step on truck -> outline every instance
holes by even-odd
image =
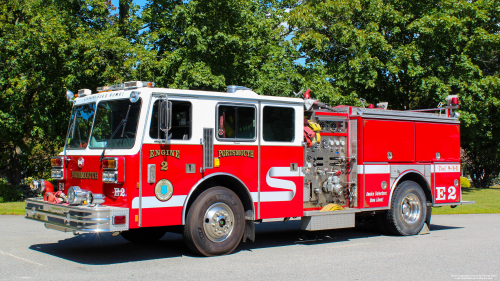
[[[41,195],[26,200],[26,219],[45,223],[46,228],[77,234],[107,232],[133,242],[149,242],[160,239],[168,230],[181,232],[189,248],[199,254],[207,256],[229,254],[243,241],[255,239],[255,224],[267,221],[301,219],[301,229],[311,231],[354,227],[356,217],[373,216],[377,224],[395,235],[416,235],[430,225],[432,206],[453,206],[470,203],[462,201],[460,182],[460,125],[453,110],[459,107],[457,96],[448,96],[446,106],[426,111],[400,111],[387,109],[387,103],[359,107],[349,106],[330,107],[311,98],[308,90],[301,99],[260,95],[245,87],[229,86],[227,92],[217,92],[155,88],[152,82],[133,81],[117,85],[101,87],[94,93],[88,89],[79,90],[77,94],[67,93],[68,99],[73,105],[63,152],[51,159],[51,182],[41,179],[32,182],[31,187]]]

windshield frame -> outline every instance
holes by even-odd
[[[97,106],[96,102],[91,103],[73,104],[72,111],[71,110],[70,121],[68,125],[67,135],[66,133],[65,148],[67,150],[86,150],[88,147],[91,134],[94,125]],[[71,140],[70,135],[74,135],[74,131],[76,127],[77,116],[75,114],[76,108],[85,106],[87,105],[94,105],[94,109],[90,128],[88,135],[88,137],[86,140],[86,145],[83,147],[72,147],[67,143]],[[72,116],[74,116],[74,120],[71,120]]]
[[[137,115],[137,121],[134,140],[131,146],[123,147],[114,147],[107,144],[111,138],[106,139],[106,144],[101,147],[91,147],[91,140],[93,136],[96,123],[95,120],[97,117],[99,106],[102,102],[127,101],[130,98],[107,99],[98,100],[96,103],[94,119],[89,137],[88,144],[86,148],[93,151],[100,150],[104,150],[106,147],[106,150],[120,149],[124,149],[128,150],[134,148],[137,142],[138,138],[141,133],[139,130],[140,126],[140,122],[143,106],[143,99],[140,97],[137,101],[130,104],[139,104],[139,111]],[[116,139],[116,137],[112,139]]]

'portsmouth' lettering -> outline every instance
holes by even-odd
[[[220,158],[225,157],[238,156],[245,157],[254,158],[254,151],[252,150],[219,150],[218,153],[218,157]]]
[[[96,172],[83,172],[73,171],[71,172],[72,178],[77,179],[88,179],[97,180],[98,178],[98,173]]]

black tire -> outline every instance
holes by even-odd
[[[150,227],[148,228],[144,228],[132,229],[127,231],[123,231],[121,234],[122,237],[128,241],[134,243],[148,243],[155,242],[159,240],[164,236],[167,231],[166,227]]]
[[[184,230],[184,239],[188,247],[196,253],[206,256],[224,255],[233,252],[239,244],[242,239],[244,231],[245,221],[243,205],[237,195],[232,191],[223,187],[213,187],[203,192],[192,204],[187,215]]]
[[[397,235],[407,236],[408,235],[415,235],[419,233],[425,223],[427,215],[426,197],[421,187],[415,181],[404,181],[396,187],[396,189],[393,194],[390,209],[387,213],[386,216],[387,227],[390,233]]]

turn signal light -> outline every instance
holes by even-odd
[[[63,167],[64,163],[64,158],[62,157],[55,157],[51,158],[51,166],[54,167]]]
[[[104,158],[102,162],[103,169],[111,169],[116,170],[118,166],[118,160],[115,158]]]

